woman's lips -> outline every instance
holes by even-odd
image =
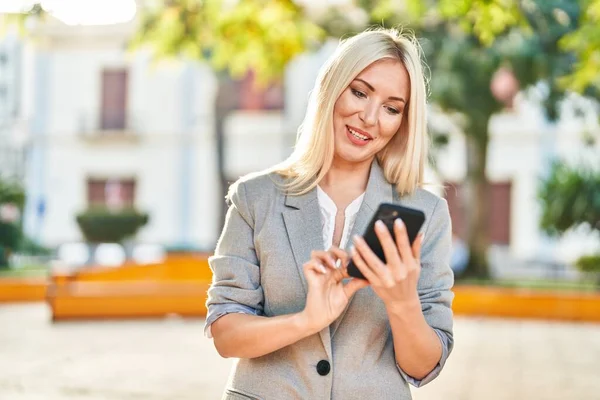
[[[354,144],[360,146],[364,146],[369,143],[369,141],[373,139],[370,135],[365,132],[346,126],[346,133],[350,141]],[[354,131],[355,133],[351,132]]]

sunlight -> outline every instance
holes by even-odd
[[[67,25],[107,25],[127,22],[133,19],[137,9],[135,0],[0,0],[0,13],[25,13],[29,11],[35,3],[40,3],[44,10]]]
[[[135,16],[136,10],[136,5],[135,0],[41,0],[42,7],[56,18],[68,25],[106,25],[126,22],[131,20]]]
[[[0,3],[0,14],[10,14],[25,13],[29,11],[33,6],[37,2],[34,0],[2,0]]]

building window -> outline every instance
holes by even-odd
[[[99,207],[104,207],[112,209],[120,209],[133,207],[135,202],[135,189],[136,183],[134,179],[96,179],[90,178],[87,182],[87,191],[88,205],[90,208]]]
[[[102,72],[102,93],[100,119],[100,126],[101,130],[123,130],[127,128],[127,99],[128,71],[125,69],[107,69]]]
[[[279,83],[273,83],[266,87],[262,87],[258,86],[254,72],[250,71],[245,78],[237,82],[237,88],[239,103],[238,109],[243,110],[282,110],[284,107],[284,94],[283,85]]]

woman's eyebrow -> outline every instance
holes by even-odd
[[[358,78],[354,79],[365,84],[372,92],[376,92],[375,88],[370,84],[366,81],[362,79]],[[391,100],[395,100],[400,101],[406,103],[406,100],[401,97],[390,96],[389,99]]]

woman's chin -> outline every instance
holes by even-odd
[[[340,161],[346,163],[355,164],[359,164],[373,161],[374,155],[366,152],[349,151],[345,151],[340,153],[336,154],[334,161]]]

